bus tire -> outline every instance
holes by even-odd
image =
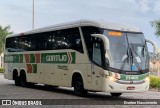
[[[121,93],[109,93],[113,96],[118,97],[123,94]]]
[[[27,87],[26,75],[25,72],[22,72],[20,75],[20,83],[22,87]]]
[[[13,72],[13,79],[15,83],[15,86],[20,86],[20,77],[18,76],[18,72],[19,71],[15,70]]]
[[[74,93],[78,96],[85,96],[87,92],[84,88],[84,86],[83,81],[81,76],[79,75],[80,76],[75,77],[73,81]]]
[[[14,81],[16,86],[20,86],[20,77],[17,75],[14,76]]]
[[[36,83],[27,82],[27,87],[33,87],[35,84]]]

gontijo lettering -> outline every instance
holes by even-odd
[[[61,63],[62,65],[62,63],[66,64],[67,63],[71,64],[75,63],[75,56],[76,56],[75,52],[61,52],[57,53],[42,53],[41,56],[41,63]]]
[[[56,61],[54,62],[59,61],[67,61],[67,55],[60,55],[62,56],[58,55],[47,55],[46,57],[46,61]]]

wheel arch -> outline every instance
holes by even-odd
[[[19,73],[20,77],[23,73],[24,74],[26,75],[26,70],[22,68],[21,70],[20,68],[20,75]]]
[[[12,79],[15,80],[15,77],[20,75],[19,72],[20,71],[16,68],[13,69]]]
[[[25,76],[27,82],[27,74],[25,69],[23,68],[21,69],[20,70],[20,76],[22,75],[26,75]]]
[[[73,87],[74,82],[74,78],[77,76],[81,76],[83,81],[83,85],[84,83],[84,77],[81,71],[77,70],[76,70],[74,71],[73,71],[72,75],[71,86]]]

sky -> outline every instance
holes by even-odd
[[[56,24],[73,21],[82,19],[86,19],[110,22],[127,25],[130,25],[135,26],[141,29],[141,30],[144,34],[146,39],[148,39],[154,42],[159,48],[160,46],[160,38],[158,38],[154,35],[155,29],[151,26],[150,22],[156,20],[160,19],[160,0],[35,0],[35,29]],[[11,30],[15,33],[19,33],[27,31],[32,30],[32,1],[34,0],[0,0],[0,25],[4,26],[9,25],[11,26]]]

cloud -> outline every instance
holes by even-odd
[[[134,0],[137,6],[138,11],[142,13],[146,13],[149,14],[147,13],[152,14],[160,15],[160,0]]]
[[[154,4],[153,9],[153,10],[156,14],[160,15],[160,1],[158,1]]]
[[[151,11],[151,7],[150,2],[151,4],[150,0],[135,0],[135,1],[138,6],[138,10],[141,12],[145,13],[149,11],[150,9]]]

